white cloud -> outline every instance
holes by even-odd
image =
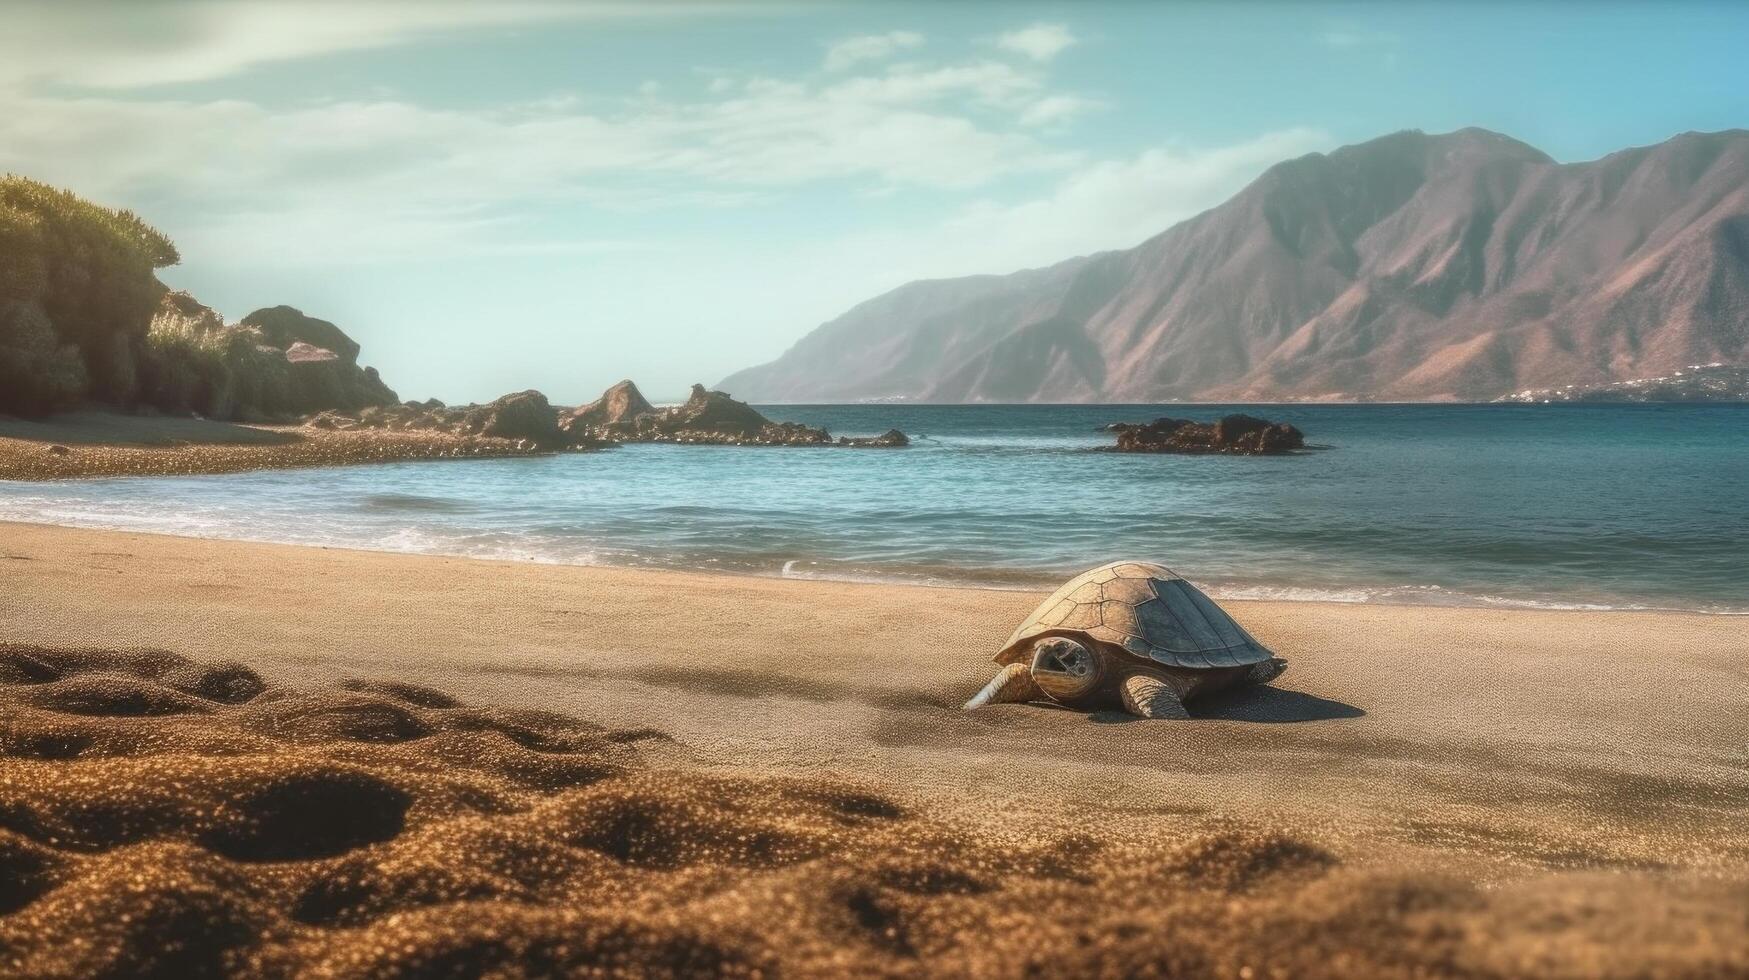
[[[482,249],[510,247],[519,214],[532,219],[566,201],[611,209],[745,206],[763,196],[820,180],[854,180],[869,188],[975,188],[1009,174],[1063,169],[1079,163],[1080,155],[1050,146],[1016,122],[1027,108],[1050,100],[1043,78],[997,61],[928,67],[897,65],[880,74],[819,80],[760,77],[710,82],[710,93],[676,94],[666,86],[643,85],[615,99],[560,93],[541,99],[483,108],[441,109],[388,98],[274,107],[239,99],[204,100],[55,94],[0,85],[0,169],[27,173],[102,200],[177,218],[166,229],[190,244],[233,236],[229,260],[330,260],[337,232],[355,258],[450,250],[476,240]]]
[[[1012,268],[1041,264],[1095,251],[1134,245],[1178,222],[1224,201],[1274,163],[1334,145],[1332,137],[1315,129],[1299,128],[1270,133],[1235,144],[1205,149],[1151,148],[1131,158],[1094,162],[1067,175],[1049,195],[1017,204],[990,202],[971,205],[945,222],[940,232],[947,237],[996,243],[1011,256]]]
[[[1045,126],[1065,121],[1090,109],[1097,108],[1100,104],[1092,100],[1073,95],[1058,94],[1045,96],[1027,106],[1018,119],[1023,126]]]
[[[831,277],[833,268],[855,268],[889,289],[911,279],[1006,272],[1052,264],[1078,255],[1133,246],[1179,222],[1228,199],[1275,162],[1334,146],[1333,138],[1317,129],[1296,128],[1266,134],[1230,145],[1197,149],[1155,147],[1129,158],[1091,162],[1068,173],[1045,194],[1019,201],[982,200],[955,210],[931,227],[872,233],[848,239],[814,257],[823,266],[814,275]],[[865,287],[864,299],[879,291]]]
[[[1078,41],[1065,24],[1039,23],[997,36],[995,44],[1002,49],[1024,55],[1038,62],[1047,62]]]
[[[901,51],[918,47],[924,43],[925,38],[917,32],[897,30],[883,34],[856,36],[839,41],[829,46],[824,61],[824,68],[828,71],[842,71],[862,62],[886,59]]]
[[[825,97],[835,100],[891,105],[927,103],[943,99],[969,98],[982,105],[997,107],[1012,107],[1043,88],[1043,78],[997,61],[983,61],[966,64],[931,68],[910,65],[896,66],[885,75],[857,77],[835,84],[824,90]]]
[[[307,0],[225,3],[196,0],[131,0],[126,4],[98,4],[69,0],[26,2],[9,6],[5,31],[0,31],[0,81],[37,80],[95,88],[120,89],[223,78],[263,64],[412,43],[445,34],[548,22],[724,13],[733,8],[705,3],[638,4],[629,2],[567,3],[550,0],[512,0],[490,4],[437,0],[415,3],[390,0],[362,0],[343,5]]]

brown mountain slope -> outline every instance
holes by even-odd
[[[912,283],[864,303],[812,332],[776,361],[731,375],[721,387],[754,402],[899,398],[935,401],[1144,401],[1190,399],[1489,399],[1520,388],[1608,382],[1663,373],[1688,364],[1749,360],[1749,131],[1684,134],[1656,146],[1625,150],[1592,162],[1561,165],[1524,143],[1482,129],[1440,135],[1407,132],[1278,164],[1229,201],[1128,250],[1101,253],[1021,273]]]

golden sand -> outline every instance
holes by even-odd
[[[1721,976],[1749,974],[1749,752],[1740,715],[1749,642],[1742,619],[1668,614],[1553,613],[1230,602],[1235,616],[1294,666],[1273,688],[1202,705],[1191,723],[1140,722],[1025,706],[958,711],[1035,595],[647,573],[336,551],[0,524],[0,624],[14,643],[0,660],[0,926],[0,974],[188,973],[204,967],[276,974],[559,972],[954,975],[1499,976]],[[193,655],[103,653],[143,644]]]

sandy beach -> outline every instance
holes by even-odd
[[[1749,625],[1742,617],[1233,602],[1227,608],[1292,667],[1273,687],[1204,703],[1190,723],[1148,722],[1020,705],[967,713],[958,707],[991,674],[990,656],[1040,596],[1031,593],[758,579],[372,553],[0,524],[0,640],[42,647],[56,685],[126,674],[158,684],[184,667],[130,667],[96,652],[151,646],[200,662],[239,661],[269,686],[261,699],[168,717],[38,700],[7,716],[15,744],[23,727],[196,725],[186,747],[150,739],[153,754],[269,759],[290,748],[227,740],[211,726],[242,726],[284,697],[335,698],[347,678],[437,689],[480,713],[544,710],[628,736],[611,744],[625,775],[530,787],[497,770],[501,812],[528,813],[601,793],[699,819],[830,823],[791,860],[665,859],[634,892],[627,915],[692,880],[684,922],[750,969],[842,970],[845,955],[869,970],[902,974],[921,967],[1000,976],[1078,963],[1095,972],[1171,972],[1171,963],[1237,975],[1244,967],[1293,973],[1721,975],[1749,970],[1749,752],[1741,710],[1749,682]],[[890,890],[894,920],[848,940],[806,916],[761,939],[731,927],[790,905],[837,901],[814,893],[847,875],[884,875],[895,850],[982,885]],[[337,727],[288,744],[306,767],[319,756],[388,770],[417,797],[455,775],[423,752],[445,725],[430,705],[379,690],[344,694],[414,718],[416,737]],[[53,760],[15,753],[0,763],[18,782],[117,779],[121,762],[96,749]],[[314,964],[322,926],[295,925],[277,944],[238,944],[233,954]],[[893,812],[897,824],[818,814],[818,786],[882,801],[853,811]],[[50,929],[52,890],[11,915],[5,942],[33,965],[20,923]],[[482,818],[456,803],[432,803],[417,823],[426,838]],[[1014,939],[1042,918],[1081,937],[1065,947]],[[348,919],[360,950],[411,925]],[[536,890],[513,903],[533,918],[503,933],[525,935],[559,892]],[[3,827],[29,838],[31,803],[8,790]],[[429,915],[481,898],[410,901]],[[355,854],[416,847],[413,831]],[[1052,878],[1041,856],[1080,865]],[[730,787],[698,796],[702,779]],[[78,859],[98,875],[101,854]]]

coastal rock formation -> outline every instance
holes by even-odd
[[[1154,402],[1176,400],[1489,400],[1515,391],[1662,376],[1690,364],[1749,363],[1749,131],[1683,134],[1657,145],[1624,150],[1595,161],[1564,164],[1499,133],[1470,129],[1442,135],[1406,132],[1277,164],[1233,198],[1136,246],[1012,274],[914,282],[863,303],[815,330],[772,363],[730,375],[721,384],[759,402],[916,401]]]
[[[710,434],[746,438],[758,435],[773,423],[746,403],[735,400],[727,392],[707,390],[702,384],[693,384],[688,401],[662,416],[663,426],[673,432],[699,435]]]
[[[542,393],[532,389],[503,396],[486,406],[486,412],[479,434],[491,437],[514,439],[524,439],[541,448],[557,448],[567,443],[569,437],[559,429],[556,412]]]
[[[617,383],[609,388],[595,401],[574,410],[562,424],[568,429],[575,426],[594,427],[629,421],[641,415],[657,411],[644,397],[633,382],[628,379]]]
[[[397,402],[397,394],[383,383],[374,368],[359,366],[354,359],[302,339],[278,344],[259,327],[225,323],[222,317],[185,292],[168,292],[161,298],[138,363],[140,400],[160,410],[232,421],[286,421],[324,410],[351,412]]]
[[[310,428],[344,431],[379,430],[394,432],[430,432],[457,436],[507,440],[516,446],[542,450],[603,448],[612,444],[595,438],[579,428],[560,429],[559,413],[538,390],[510,393],[487,404],[447,407],[438,399],[370,407],[356,413],[325,411],[310,417],[304,424]]]
[[[569,414],[561,423],[570,437],[622,442],[660,442],[721,445],[835,445],[865,447],[903,446],[909,443],[896,429],[873,439],[839,439],[836,443],[825,429],[792,422],[775,422],[726,393],[695,384],[686,403],[660,410],[649,405],[630,381],[623,381],[609,389],[598,400]]]
[[[910,442],[909,438],[902,432],[896,429],[890,429],[886,432],[876,437],[838,437],[837,445],[867,448],[899,448],[908,446]]]
[[[350,363],[356,363],[361,347],[332,322],[308,316],[292,306],[281,305],[257,310],[242,318],[241,325],[258,329],[267,344],[289,350],[298,342],[331,351]]]
[[[1273,422],[1242,414],[1231,414],[1211,424],[1173,418],[1161,418],[1146,424],[1116,423],[1105,428],[1117,434],[1116,451],[1125,452],[1182,453],[1190,454],[1215,453],[1242,455],[1280,454],[1303,448],[1303,434],[1292,424]]]

